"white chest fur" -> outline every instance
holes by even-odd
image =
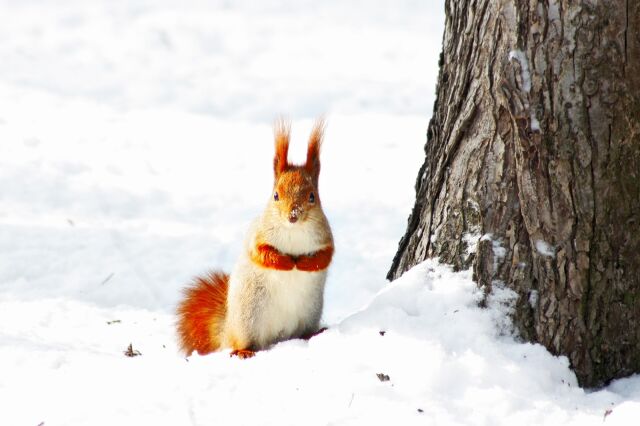
[[[318,230],[312,223],[306,222],[307,223],[286,224],[277,232],[270,234],[270,243],[280,251],[295,256],[310,253],[322,248],[321,235],[319,235]]]
[[[313,331],[317,328],[322,310],[324,285],[327,272],[279,271],[272,270],[265,273],[265,287],[267,298],[264,303],[261,321],[262,324],[258,339],[264,341],[281,340]]]

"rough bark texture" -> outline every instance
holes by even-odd
[[[416,203],[388,277],[392,279],[426,258],[436,256],[458,268],[473,267],[476,281],[489,292],[496,283],[512,288],[518,295],[513,321],[523,338],[542,343],[553,353],[568,356],[582,386],[599,386],[612,379],[640,371],[640,1],[623,0],[446,0],[446,23],[436,101],[425,148],[426,158],[416,181]]]

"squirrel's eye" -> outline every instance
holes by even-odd
[[[315,201],[315,196],[313,192],[311,192],[309,196],[309,201],[310,203],[314,203]]]
[[[277,191],[275,192],[274,193],[274,199],[275,201],[279,201],[279,196]]]

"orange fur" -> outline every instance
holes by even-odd
[[[290,166],[290,168],[277,179],[274,189],[278,192],[280,199],[276,204],[280,213],[282,214],[284,218],[288,218],[289,214],[295,209],[301,209],[307,212],[314,206],[308,205],[309,192],[314,192],[317,200],[319,200],[319,195],[309,180],[308,174],[298,166]]]
[[[236,356],[241,359],[246,359],[255,356],[255,351],[250,350],[246,349],[234,349],[230,354],[231,357]]]
[[[278,250],[271,246],[266,244],[259,244],[251,254],[251,257],[254,263],[266,268],[285,271],[292,270],[295,266],[295,262],[292,257],[281,253]]]
[[[195,278],[192,285],[184,290],[184,299],[178,307],[178,324],[177,329],[182,350],[188,355],[195,351],[202,355],[215,351],[220,347],[220,334],[226,314],[226,303],[229,276],[221,272],[211,272],[202,277]]]
[[[287,169],[288,165],[288,152],[290,136],[290,123],[282,118],[277,120],[274,127],[275,145],[274,170],[275,175],[277,176]]]
[[[323,118],[319,118],[316,122],[312,130],[308,144],[307,157],[305,167],[306,170],[313,176],[315,184],[317,185],[320,171],[320,153],[325,127],[325,122]]]
[[[281,253],[276,249],[269,245],[265,244],[259,244],[252,253],[252,260],[257,264],[265,268],[286,271],[292,270],[295,266],[298,270],[312,272],[319,271],[327,268],[331,262],[334,250],[332,246],[327,247],[312,254],[295,257]]]
[[[325,269],[328,267],[332,259],[333,251],[333,247],[330,246],[324,249],[318,251],[310,255],[305,255],[301,256],[296,259],[296,266],[298,270],[311,272],[318,271]]]

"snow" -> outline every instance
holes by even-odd
[[[477,307],[480,296],[469,271],[455,272],[433,260],[421,264],[390,285],[384,278],[413,204],[415,175],[422,161],[426,126],[432,109],[443,18],[442,3],[434,1],[323,2],[271,0],[258,2],[78,1],[56,2],[0,2],[0,274],[0,425],[229,424],[437,424],[628,424],[640,414],[640,378],[620,379],[599,392],[580,389],[565,357],[554,357],[539,345],[519,343],[512,335],[508,316],[514,293],[496,284],[487,309]],[[303,160],[305,140],[316,116],[326,112],[328,120],[319,193],[336,237],[336,254],[327,285],[324,322],[331,328],[311,341],[287,341],[248,360],[238,360],[223,353],[185,358],[176,348],[173,312],[183,286],[192,276],[214,267],[230,270],[239,251],[247,224],[266,204],[271,189],[272,119],[283,113],[293,118],[292,157]],[[140,356],[123,355],[130,343]]]
[[[522,88],[528,95],[531,91],[532,83],[531,79],[531,75],[529,66],[529,62],[526,55],[522,50],[517,49],[510,51],[508,56],[510,61],[515,59],[519,62],[521,69]],[[531,109],[528,101],[526,107],[530,109],[530,126],[532,131],[540,131],[540,124],[533,109]]]
[[[561,20],[560,13],[560,5],[558,1],[556,0],[551,0],[550,2],[549,0],[548,11],[548,17],[550,22],[557,21]]]
[[[549,257],[555,257],[555,248],[548,243],[542,240],[537,240],[536,239],[535,244],[536,249],[541,255]]]
[[[478,242],[480,239],[480,235],[476,233],[467,233],[463,234],[462,239],[465,243],[467,248],[466,249],[467,258],[469,255],[476,253],[477,249]]]
[[[529,68],[529,63],[525,53],[521,50],[518,49],[510,51],[509,56],[509,60],[516,60],[520,63],[521,71],[522,83],[522,87],[525,92],[529,93],[531,89],[531,76]]]
[[[501,242],[498,238],[494,238],[494,235],[491,233],[485,233],[478,241],[490,241],[492,245],[493,259],[493,271],[497,272],[498,268],[498,261],[504,258],[506,254],[506,248],[503,247]]]
[[[531,121],[530,124],[531,130],[535,132],[537,131],[538,132],[541,130],[540,123],[536,116],[534,111],[532,109],[530,117]]]

